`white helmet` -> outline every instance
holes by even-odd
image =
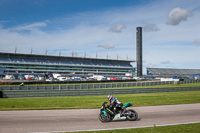
[[[113,97],[110,93],[107,97],[108,100],[110,101]]]

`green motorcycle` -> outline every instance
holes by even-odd
[[[113,120],[117,115],[121,117],[126,117],[128,120],[133,121],[137,120],[138,118],[138,114],[135,110],[131,109],[126,110],[128,109],[125,108],[132,106],[131,102],[127,103],[124,104],[123,109],[124,110],[115,111],[111,108],[113,107],[108,106],[107,103],[108,102],[104,102],[101,107],[100,111],[99,116],[98,115],[100,121],[103,122],[109,122]]]

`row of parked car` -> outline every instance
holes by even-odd
[[[28,80],[45,81],[95,81],[112,80],[136,80],[140,79],[136,77],[124,76],[120,76],[116,77],[112,76],[94,75],[87,75],[83,76],[69,75],[53,74],[36,75],[29,74],[27,75],[5,75],[4,80]]]

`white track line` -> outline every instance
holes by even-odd
[[[31,132],[34,133],[56,133],[71,132],[77,132],[92,131],[99,131],[110,130],[125,129],[129,129],[140,128],[155,127],[169,126],[176,125],[187,124],[200,123],[200,121],[195,121],[197,122],[190,122],[180,123],[168,124],[154,125],[143,126],[133,127],[127,127],[117,128],[113,128],[99,129],[95,129],[83,130],[79,130],[65,131],[57,131],[43,132]]]

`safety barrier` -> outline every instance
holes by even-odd
[[[98,89],[80,90],[81,89],[75,90],[26,90],[28,91],[22,90],[17,90],[7,91],[3,91],[3,98],[14,98],[31,97],[51,97],[70,96],[87,96],[98,95],[117,94],[128,94],[147,93],[164,92],[168,92],[187,91],[195,91],[200,90],[200,87],[166,87],[164,88],[138,88],[120,89]]]
[[[200,86],[194,87],[175,87],[155,88],[131,88],[131,87],[138,86],[143,87],[148,86],[152,86],[170,84],[174,84],[174,82],[172,81],[166,81],[162,82],[143,82],[113,83],[93,84],[88,84],[60,85],[47,85],[41,86],[43,85],[37,86],[0,86],[1,97],[5,98],[9,98],[30,97],[47,97],[68,96],[79,96],[96,95],[117,94],[125,94],[146,93],[160,92],[179,91],[187,91],[200,90]],[[189,81],[180,81],[178,84],[199,82],[200,81],[191,80],[187,80]],[[128,87],[130,88],[125,88],[121,89],[119,88],[121,87]],[[118,89],[113,89],[117,87],[120,89]]]

